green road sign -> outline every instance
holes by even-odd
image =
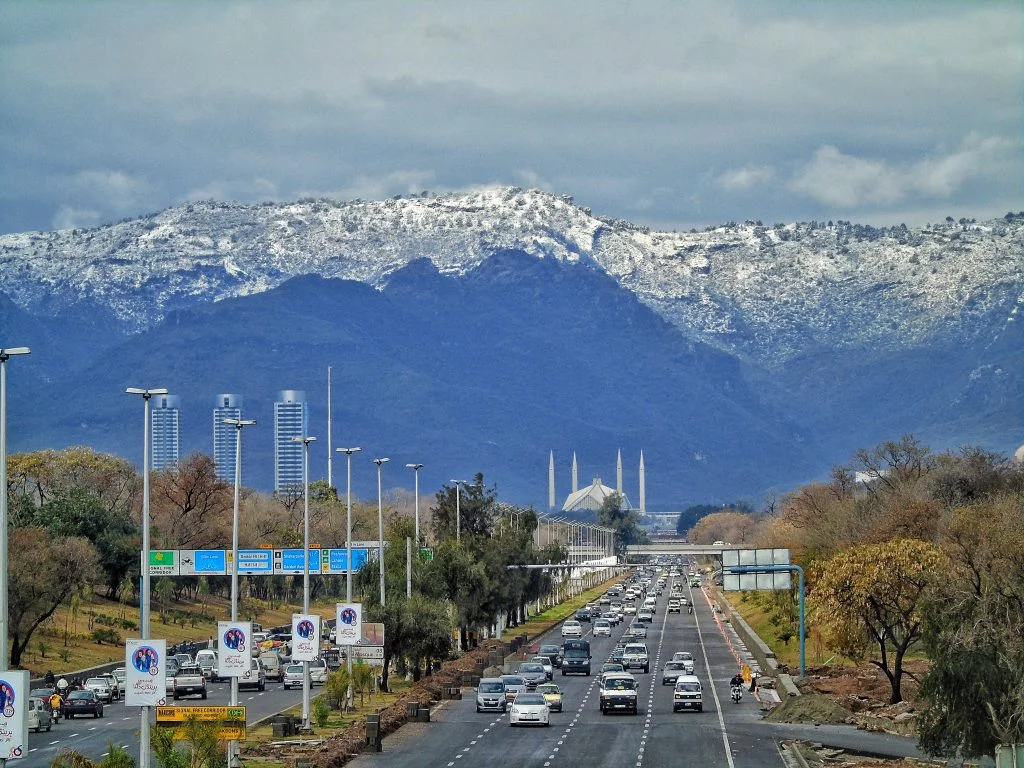
[[[426,547],[428,548],[421,548],[420,553],[421,559],[425,561],[432,561],[434,558],[434,553],[432,548]]]
[[[149,551],[149,571],[150,575],[178,575],[178,567],[176,559],[176,550],[167,550],[163,551]]]

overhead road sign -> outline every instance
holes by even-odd
[[[149,551],[149,574],[152,576],[161,576],[178,575],[177,556],[177,550]]]
[[[306,550],[302,549],[287,549],[283,550],[274,550],[274,574],[302,575],[305,571],[304,554]],[[309,570],[311,574],[321,574],[321,549],[309,549]]]
[[[273,573],[273,556],[276,550],[260,549],[238,550],[238,573],[250,575],[268,575]],[[231,559],[232,553],[227,551],[227,569],[230,574],[232,567]]]
[[[227,554],[225,550],[178,550],[178,565],[179,575],[227,575]]]
[[[788,590],[792,587],[791,572],[787,569],[775,569],[774,566],[790,565],[790,550],[783,548],[767,549],[730,549],[722,552],[723,577],[723,588],[727,591]],[[741,569],[732,573],[731,569]],[[762,566],[765,570],[757,570]]]
[[[325,555],[322,559],[322,567],[321,572],[327,574],[346,574],[348,570],[347,563],[348,549],[334,549],[324,550]],[[365,565],[368,559],[368,551],[364,548],[353,548],[352,553],[352,570],[357,571]]]

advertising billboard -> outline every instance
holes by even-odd
[[[242,622],[220,621],[218,625],[218,638],[217,653],[218,677],[240,677],[250,670],[251,664],[251,645],[252,631],[250,622]]]
[[[0,758],[17,759],[26,757],[28,750],[28,708],[29,672],[22,670],[0,671]]]
[[[125,669],[126,675],[124,697],[126,706],[161,706],[165,704],[166,688],[165,684],[166,670],[166,640],[149,639],[145,640],[135,639],[126,639],[125,644]]]
[[[313,661],[318,657],[320,650],[321,618],[317,615],[293,614],[292,621],[292,661]]]
[[[361,603],[337,603],[336,608],[336,641],[338,645],[350,645],[355,644],[360,640],[362,632]]]

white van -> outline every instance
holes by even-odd
[[[218,665],[218,660],[216,652],[207,648],[196,653],[195,662],[200,668],[204,677],[212,682],[218,681],[217,669]]]

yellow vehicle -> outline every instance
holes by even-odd
[[[536,686],[536,692],[542,694],[550,711],[562,712],[562,693],[558,685],[553,683],[544,683]]]

